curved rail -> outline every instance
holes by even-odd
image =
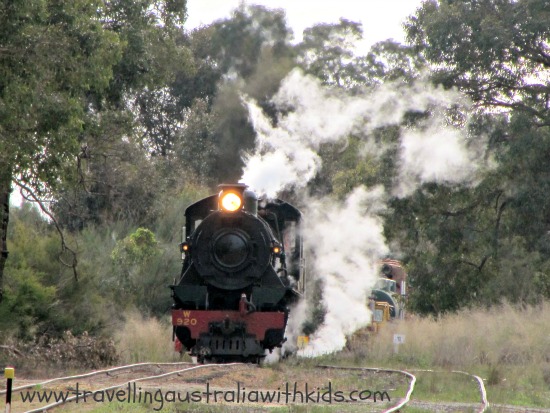
[[[451,373],[461,374],[466,375],[473,378],[477,381],[479,390],[481,395],[481,400],[482,408],[476,413],[484,413],[488,409],[490,405],[488,401],[487,396],[486,390],[483,381],[483,379],[476,375],[470,374],[471,373],[456,370],[452,370]],[[448,373],[448,371],[439,371],[427,369],[415,369],[410,371],[419,372],[444,373]]]
[[[125,370],[134,368],[138,367],[157,366],[165,366],[188,365],[193,363],[185,362],[161,363],[147,362],[142,363],[138,363],[134,364],[115,367],[107,369],[90,372],[72,376],[65,376],[46,380],[46,381],[29,384],[13,388],[11,392],[16,392],[35,387],[36,386],[42,386],[56,382],[61,381],[65,381],[84,378],[92,377],[96,375],[103,374],[108,374],[113,372]],[[0,394],[5,394],[7,390],[0,390]]]
[[[401,400],[400,403],[390,408],[383,411],[383,413],[390,413],[395,412],[402,408],[408,403],[413,392],[416,381],[416,377],[411,373],[403,370],[387,369],[376,368],[362,367],[345,367],[341,366],[321,365],[316,366],[322,368],[328,368],[350,370],[374,371],[379,372],[399,373],[408,377],[412,380],[410,380],[409,388],[404,399]]]
[[[481,411],[480,409],[478,413],[483,413],[489,408],[489,404],[485,387],[483,381],[479,376],[471,374],[466,372],[460,371],[451,371],[454,373],[463,374],[474,378],[477,380],[479,389],[481,394],[482,406]]]
[[[147,362],[115,367],[72,376],[67,376],[55,378],[14,388],[13,391],[17,392],[37,386],[44,386],[52,383],[92,377],[96,375],[107,374],[114,372],[128,370],[141,367],[155,366],[159,367],[164,366],[170,366],[189,365],[189,362],[160,363]],[[407,376],[410,380],[408,391],[403,399],[396,405],[383,411],[385,413],[391,413],[397,411],[409,403],[416,381],[416,376],[410,372],[448,373],[450,371],[440,371],[425,369],[415,369],[408,371],[393,369],[366,367],[352,367],[325,365],[318,365],[317,368],[348,370],[356,370],[393,373],[397,373]],[[231,363],[227,364],[209,364],[189,367],[165,373],[128,380],[123,383],[95,390],[91,393],[116,389],[127,385],[133,383],[157,379],[173,375],[177,375],[194,370],[213,367],[224,367],[242,365],[242,363]],[[452,373],[465,375],[474,378],[477,382],[481,397],[481,407],[476,413],[484,413],[489,407],[486,390],[483,381],[479,376],[462,371],[454,370],[450,372]],[[65,400],[50,404],[42,407],[27,411],[27,413],[33,413],[44,412],[76,399],[79,396],[73,396]],[[5,394],[7,390],[1,390],[0,394]]]
[[[204,368],[224,366],[224,367],[231,366],[242,366],[242,363],[230,363],[226,364],[208,364],[195,366],[158,375],[144,377],[127,381],[123,383],[99,389],[92,391],[92,393],[100,392],[104,392],[110,390],[116,389],[127,385],[133,383],[156,379],[166,377],[172,375],[178,375],[185,372],[199,369]],[[45,412],[51,409],[67,403],[77,399],[78,396],[74,396],[58,402],[57,402],[35,409],[24,412],[27,413],[40,413]],[[149,363],[154,365],[157,363]],[[127,365],[122,367],[128,367]],[[133,365],[134,367],[137,365]]]

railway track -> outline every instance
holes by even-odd
[[[299,372],[300,369],[285,370],[284,362],[281,368],[263,369],[253,365],[240,363],[195,365],[188,363],[141,363],[100,370],[78,375],[59,377],[47,380],[29,382],[14,388],[12,413],[20,412],[35,413],[48,411],[70,403],[76,408],[75,403],[97,401],[95,394],[103,394],[102,402],[117,401],[116,394],[120,392],[127,396],[125,401],[135,403],[148,402],[146,398],[142,401],[141,396],[152,389],[161,389],[165,392],[187,392],[187,397],[194,392],[199,395],[231,392],[230,387],[237,383],[237,394],[242,393],[243,399],[240,406],[245,406],[244,401],[245,392],[254,390],[268,394],[273,392],[281,378],[273,379],[276,374],[289,381],[289,372]],[[384,382],[391,382],[392,400],[387,400],[383,403],[373,403],[373,400],[365,401],[350,400],[349,397],[340,401],[342,406],[355,406],[362,411],[391,413],[400,411],[408,406],[435,412],[486,412],[489,406],[483,380],[479,377],[463,371],[403,370],[363,367],[348,367],[325,365],[311,366],[305,377],[316,377],[318,381],[312,380],[310,389],[317,385],[317,393],[321,394],[327,389],[319,384],[331,379],[335,383],[342,383],[342,377],[356,375],[355,382],[372,383],[375,376]],[[417,380],[415,373],[459,374],[470,377],[477,385],[479,393],[479,403],[461,403],[412,400]],[[15,395],[37,391],[62,393],[67,396],[59,399],[24,401]],[[269,411],[271,407],[287,404],[306,404],[309,400],[285,400],[282,398],[264,403],[256,403],[253,411]],[[492,410],[499,412],[539,412],[550,413],[550,409],[520,408],[516,406],[492,405]],[[203,396],[196,400],[186,400],[201,403],[206,402]],[[279,383],[278,392],[284,395],[284,388]],[[213,397],[212,402],[224,402],[221,394],[218,401]],[[129,398],[132,389],[134,393],[133,401]],[[139,385],[139,400],[135,396]],[[148,403],[155,403],[152,395]],[[333,404],[335,411],[338,411],[338,404]],[[265,381],[265,375],[271,375],[270,379]],[[397,393],[402,395],[399,398],[392,396]],[[290,377],[290,381],[297,380],[296,377]],[[5,394],[5,390],[0,390],[0,395]],[[83,397],[85,391],[89,397]]]
[[[70,403],[76,408],[76,403],[97,401],[95,394],[109,395],[105,401],[115,400],[116,391],[120,391],[129,396],[131,392],[136,392],[137,384],[148,382],[156,389],[162,388],[166,393],[170,388],[189,393],[198,384],[215,398],[216,393],[227,393],[230,382],[218,383],[216,389],[208,390],[209,383],[218,377],[229,376],[234,378],[236,370],[245,370],[252,375],[262,371],[272,374],[273,369],[262,369],[247,363],[192,365],[188,363],[140,363],[95,371],[88,373],[70,376],[59,377],[42,381],[34,381],[13,388],[14,394],[29,394],[35,392],[42,394],[54,392],[65,395],[58,400],[36,400],[23,402],[22,397],[13,397],[12,413],[23,412],[31,413],[46,412]],[[309,369],[308,375],[320,379],[308,381],[314,395],[312,399],[305,398],[308,388],[295,377],[286,382],[286,388],[280,384],[277,391],[280,399],[269,401],[266,405],[297,404],[313,403],[317,393],[317,403],[324,403],[319,397],[326,389],[322,387],[327,376],[318,374],[318,369],[333,370],[329,376],[336,382],[349,375],[346,371],[402,374],[399,371],[367,368],[357,369],[334,366],[318,366]],[[245,396],[245,385],[250,388],[248,392],[256,390],[265,394],[274,394],[273,385],[265,384],[272,379],[258,381],[254,387],[251,383],[255,380],[245,378],[236,384],[241,390],[236,392]],[[377,407],[388,405],[389,399],[384,403],[374,403],[361,400],[354,402],[361,411],[392,412],[407,403],[400,400],[398,404],[388,408]],[[354,399],[346,393],[346,398],[342,397],[342,402],[349,405]],[[407,399],[412,392],[415,378],[410,374],[411,384]],[[285,399],[284,390],[295,394]],[[146,401],[140,398],[136,400],[135,393],[132,402]],[[280,379],[288,378],[283,372]],[[82,396],[87,392],[88,400]],[[199,369],[202,374],[196,374]],[[143,393],[140,386],[139,393]],[[206,394],[203,390],[200,394]]]
[[[336,366],[320,365],[319,368],[328,369],[336,369],[347,370],[364,371],[383,372],[395,374],[400,374],[410,379],[409,386],[407,390],[406,394],[404,398],[399,400],[398,403],[392,406],[381,411],[383,413],[391,413],[399,411],[402,408],[409,403],[416,382],[416,378],[413,374],[403,370],[385,369],[376,368],[360,367],[346,367]]]
[[[483,381],[479,376],[475,375],[462,371],[454,370],[449,372],[445,371],[441,371],[426,369],[413,369],[409,371],[415,372],[434,373],[458,374],[470,377],[476,381],[480,395],[480,404],[478,405],[462,403],[463,404],[457,403],[453,404],[449,402],[449,406],[459,408],[468,407],[471,409],[475,409],[475,413],[484,413],[489,407],[489,403],[487,397],[487,393]]]
[[[20,386],[15,387],[12,389],[13,393],[18,393],[24,390],[39,386],[40,388],[54,383],[80,379],[90,378],[101,375],[108,375],[118,372],[140,368],[155,366],[159,367],[162,366],[173,366],[190,365],[192,364],[187,362],[165,363],[157,363],[147,362],[145,363],[139,363],[115,367],[107,369],[98,370],[87,373],[79,374],[80,375],[65,376],[54,378],[43,381],[36,381]],[[0,390],[0,395],[5,394],[7,390]]]
[[[452,371],[448,372],[423,369],[400,370],[362,367],[317,366],[323,368],[356,370],[395,373],[400,374],[407,377],[410,381],[405,397],[399,400],[397,404],[382,411],[384,413],[388,413],[397,412],[405,406],[413,406],[439,412],[474,411],[477,413],[485,413],[489,407],[486,390],[482,379],[478,376],[462,371]],[[480,402],[476,404],[474,403],[432,402],[417,401],[411,402],[411,399],[417,379],[413,372],[435,373],[458,374],[467,376],[473,379],[478,386]],[[495,406],[500,411],[513,412],[515,408],[518,413],[517,407],[511,406]],[[531,412],[550,412],[550,410],[530,409],[527,408],[520,411]]]
[[[147,402],[147,392],[137,388],[137,383],[163,381],[172,376],[183,377],[187,374],[199,370],[220,370],[225,374],[236,368],[248,368],[248,366],[241,363],[194,365],[190,363],[141,363],[111,368],[78,375],[59,377],[43,381],[32,382],[12,389],[12,413],[19,412],[33,413],[46,412],[69,403],[86,403],[92,401],[98,401],[97,394],[102,395],[102,402],[109,401],[121,401],[122,392],[117,394],[117,390],[124,392],[124,401],[134,403],[142,401],[142,395]],[[22,397],[15,396],[26,392],[26,400]],[[29,400],[29,394],[34,394],[33,400]],[[6,390],[1,390],[0,394],[5,394]],[[149,398],[153,402],[153,395]],[[51,397],[42,397],[47,394]],[[41,397],[36,397],[39,393]]]

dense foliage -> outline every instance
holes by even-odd
[[[405,197],[392,197],[384,214],[386,237],[395,257],[403,260],[411,276],[411,308],[419,313],[437,314],[472,305],[488,305],[504,300],[528,304],[550,298],[550,110],[549,106],[550,8],[546,0],[427,0],[406,23],[408,45],[387,41],[374,45],[368,55],[358,57],[353,48],[362,35],[361,25],[347,20],[307,28],[301,41],[295,43],[283,11],[242,4],[231,17],[191,31],[184,30],[186,0],[81,0],[75,1],[37,0],[3,3],[0,10],[0,216],[3,255],[0,261],[0,281],[4,280],[4,298],[0,306],[0,330],[7,336],[30,340],[38,334],[61,335],[64,331],[100,333],[111,331],[122,311],[132,309],[159,316],[165,314],[171,304],[167,286],[178,274],[178,248],[185,205],[211,192],[217,183],[241,178],[244,155],[254,148],[255,132],[242,96],[253,99],[275,125],[282,113],[272,100],[283,80],[295,67],[318,79],[323,86],[352,96],[385,85],[406,85],[426,76],[433,85],[466,93],[475,104],[446,115],[450,125],[469,117],[466,127],[471,141],[479,144],[490,167],[481,171],[474,184],[425,183]],[[382,125],[371,131],[380,147],[388,148],[380,158],[364,156],[362,134],[350,131],[346,145],[322,143],[317,150],[323,165],[308,187],[309,193],[343,199],[357,187],[382,185],[391,195],[396,186],[397,140],[403,128],[421,124],[433,113],[411,111],[401,125]],[[15,181],[30,200],[40,199],[53,215],[47,220],[26,202],[19,208],[8,209],[10,186]],[[64,233],[62,247],[57,229]],[[66,259],[71,249],[77,256]]]

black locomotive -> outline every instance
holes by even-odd
[[[300,234],[301,213],[295,207],[281,200],[260,199],[243,184],[225,184],[219,186],[220,192],[190,205],[185,212],[185,241],[181,245],[184,260],[181,276],[178,282],[171,286],[173,299],[172,319],[174,335],[188,351],[200,361],[246,361],[259,362],[265,355],[266,351],[282,345],[289,312],[289,305],[300,298],[303,286],[302,244]]]

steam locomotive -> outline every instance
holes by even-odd
[[[171,285],[173,301],[172,313],[173,335],[200,362],[218,362],[233,361],[258,362],[271,350],[282,345],[285,340],[285,330],[289,314],[289,306],[299,300],[303,292],[304,280],[303,251],[300,233],[301,213],[297,208],[279,199],[261,199],[244,184],[224,184],[219,186],[219,193],[203,199],[189,206],[185,212],[185,240],[181,245],[183,264],[180,280]]]

